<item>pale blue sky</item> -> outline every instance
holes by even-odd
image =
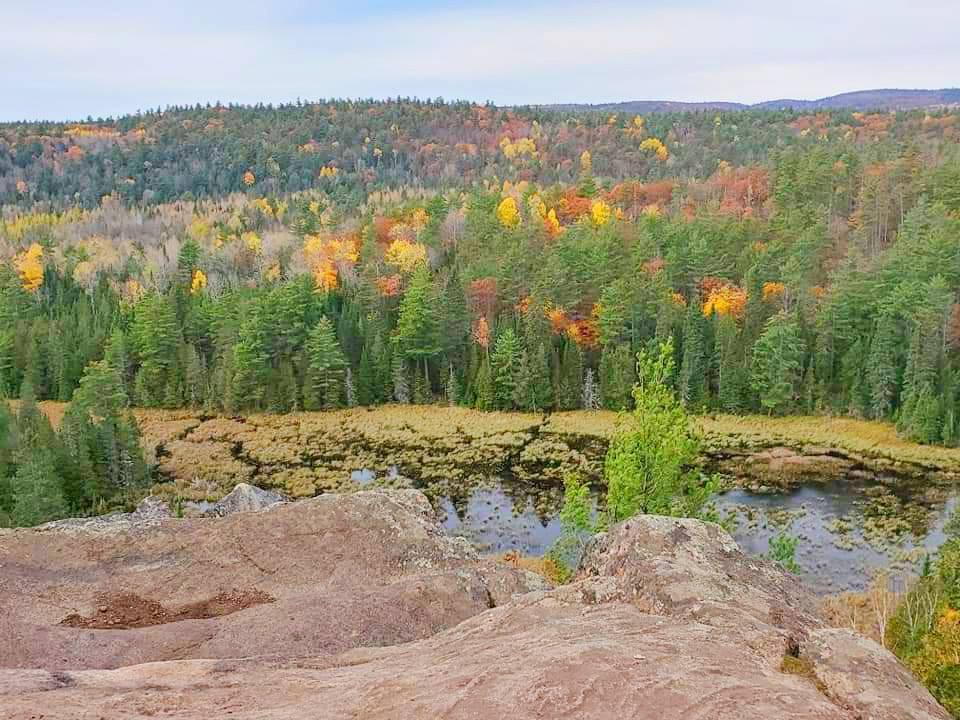
[[[852,90],[882,87],[960,87],[960,0],[735,0],[724,2],[693,0],[566,2],[526,2],[412,0],[402,3],[373,0],[350,2],[291,0],[167,0],[151,3],[111,0],[0,0],[0,120],[118,115],[152,107],[199,102],[277,102],[335,97],[439,97],[508,103],[601,102],[640,99],[757,101],[785,97],[814,98]]]

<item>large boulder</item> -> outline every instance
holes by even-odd
[[[745,557],[721,527],[696,521],[647,516],[631,519],[590,542],[577,580],[564,587],[517,593],[534,585],[520,571],[484,564],[465,543],[440,535],[423,495],[413,491],[326,497],[218,519],[178,521],[112,542],[48,531],[0,533],[0,612],[13,612],[14,622],[0,629],[0,664],[12,669],[0,670],[0,703],[9,718],[274,718],[320,717],[333,719],[622,718],[745,720],[766,718],[947,720],[949,716],[885,649],[853,633],[826,628],[800,582],[767,560]],[[127,629],[95,629],[102,590],[135,592],[158,603],[163,624]],[[270,598],[218,617],[194,618],[198,600],[225,586],[235,589],[215,601],[225,607],[245,590],[268,593]],[[77,628],[52,625],[67,609],[78,614]]]
[[[210,515],[222,517],[237,512],[258,512],[285,501],[284,497],[277,493],[254,486],[247,483],[238,483],[233,490],[212,506],[209,512]]]

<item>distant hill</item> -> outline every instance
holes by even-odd
[[[644,113],[686,111],[740,110],[749,108],[806,110],[825,109],[878,110],[901,110],[945,106],[960,106],[960,88],[933,90],[889,89],[878,89],[850,92],[814,100],[780,99],[751,104],[719,101],[713,102],[693,102],[642,100],[597,104],[562,104],[541,106],[548,109],[563,110],[588,110]]]

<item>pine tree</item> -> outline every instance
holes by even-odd
[[[559,409],[566,410],[576,409],[580,406],[582,385],[582,359],[580,350],[572,341],[566,341],[560,363],[559,380],[556,393],[557,405]]]
[[[735,413],[745,409],[748,380],[743,358],[743,340],[734,318],[728,315],[715,316],[715,351],[714,355],[716,364],[717,390],[716,405],[725,412]]]
[[[424,265],[419,268],[412,277],[411,284],[400,304],[397,324],[393,338],[394,343],[405,357],[415,362],[421,361],[426,385],[429,392],[429,378],[428,359],[440,352],[438,314],[428,267]]]
[[[889,417],[893,412],[897,398],[899,383],[898,362],[902,340],[897,319],[890,313],[884,313],[878,321],[870,346],[869,354],[866,360],[866,382],[870,395],[870,417],[880,419]]]
[[[153,406],[161,404],[167,391],[176,385],[177,378],[169,378],[175,371],[176,358],[179,341],[176,316],[172,304],[162,295],[149,295],[140,301],[135,309],[132,333],[140,365],[135,385],[138,392],[137,403],[147,406]]]
[[[310,390],[309,399],[311,408],[330,408],[339,405],[346,362],[335,335],[333,324],[326,316],[322,316],[310,332],[306,344],[306,354],[310,377]]]
[[[699,308],[695,303],[690,303],[684,324],[683,341],[683,350],[679,376],[679,386],[681,398],[688,408],[701,408],[707,401],[707,368],[703,326],[703,318]]]
[[[791,315],[781,312],[771,318],[754,347],[753,355],[752,386],[759,396],[761,405],[768,410],[779,412],[787,410],[793,406],[798,396],[802,377],[804,352],[799,326]]]
[[[521,367],[521,341],[512,328],[507,328],[498,336],[490,360],[493,377],[495,406],[500,409],[511,409],[515,407],[516,393],[520,381]]]
[[[142,487],[148,479],[148,470],[141,450],[139,429],[128,409],[128,399],[119,372],[103,360],[88,365],[73,398],[64,415],[61,432],[71,439],[67,448],[72,460],[85,474],[82,479],[85,497],[91,505],[99,500],[110,501],[135,488]]]
[[[460,402],[461,394],[460,383],[452,363],[449,365],[447,379],[445,386],[445,396],[447,403],[450,407],[454,407]]]
[[[116,369],[129,393],[131,386],[130,359],[129,349],[126,335],[121,325],[115,324],[104,350],[104,360]]]
[[[404,404],[409,404],[411,400],[407,364],[402,355],[398,353],[393,355],[392,368],[392,378],[393,398],[397,403]]]
[[[475,396],[474,407],[479,410],[491,410],[495,408],[496,399],[493,375],[489,358],[484,353],[475,379],[473,384]]]
[[[45,449],[36,449],[19,466],[12,482],[14,499],[12,518],[15,524],[22,527],[34,526],[47,521],[64,517],[69,510],[59,485],[55,468],[49,452]]]
[[[622,344],[609,344],[604,346],[601,356],[599,372],[603,407],[614,410],[623,410],[628,409],[632,395],[632,390],[635,380],[635,364],[628,345]]]

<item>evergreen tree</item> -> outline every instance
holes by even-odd
[[[878,321],[876,330],[871,341],[869,354],[866,360],[866,382],[870,395],[870,416],[879,419],[889,417],[893,412],[897,398],[899,383],[898,361],[902,340],[897,319],[890,313],[884,313]]]
[[[67,513],[68,508],[59,485],[53,461],[48,451],[40,450],[29,455],[19,466],[12,482],[14,499],[12,518],[15,524],[22,527],[34,526],[44,522],[62,517]]]
[[[310,393],[308,397],[311,408],[331,408],[340,404],[341,393],[346,362],[335,335],[333,324],[326,316],[322,316],[309,333],[306,344],[306,352],[310,377]]]
[[[507,328],[498,336],[490,361],[493,377],[495,406],[500,409],[511,409],[515,407],[516,395],[521,379],[521,341],[512,328]]]
[[[582,357],[579,348],[571,340],[565,343],[560,365],[560,371],[556,394],[558,408],[564,410],[576,409],[580,407],[582,384]]]
[[[603,407],[614,410],[624,410],[629,408],[633,385],[635,380],[634,365],[634,360],[627,345],[622,343],[617,345],[609,344],[604,346],[601,356],[599,372]]]
[[[752,377],[752,386],[759,396],[762,407],[771,411],[780,412],[790,409],[798,398],[802,378],[804,350],[799,326],[793,317],[785,312],[781,312],[771,318],[754,347]]]
[[[495,389],[493,375],[489,358],[484,353],[473,385],[475,394],[474,407],[479,410],[491,410],[495,408],[496,404]]]
[[[411,400],[408,369],[407,364],[400,352],[393,355],[392,368],[392,377],[393,399],[400,404],[409,404]]]
[[[132,333],[139,361],[136,383],[137,401],[140,405],[153,406],[161,404],[169,389],[177,384],[176,369],[176,360],[179,343],[176,314],[170,302],[163,295],[151,294],[142,299],[135,309]]]
[[[393,340],[403,356],[415,362],[421,361],[426,385],[429,391],[429,380],[428,359],[440,352],[438,314],[428,267],[425,265],[416,271],[412,278],[411,283],[400,304],[398,318]]]
[[[79,469],[84,497],[91,507],[99,501],[112,501],[134,489],[143,487],[148,477],[148,470],[141,450],[139,429],[128,409],[128,398],[119,374],[115,369],[103,360],[89,364],[64,415],[61,432],[68,440],[67,453],[72,463]]]
[[[683,351],[679,377],[679,386],[681,398],[687,407],[694,408],[701,408],[707,401],[707,372],[706,351],[704,339],[703,318],[699,308],[696,303],[690,303],[684,324],[683,339]]]

